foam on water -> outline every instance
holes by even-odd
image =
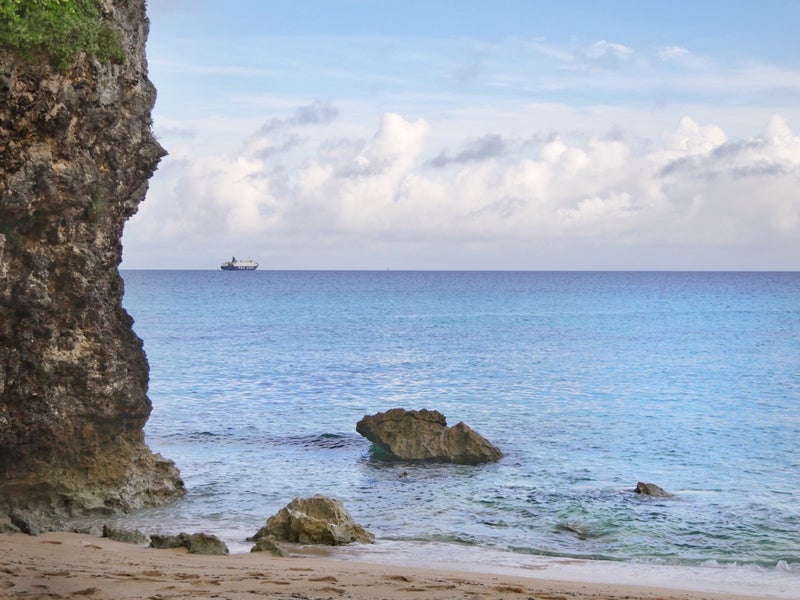
[[[353,546],[335,550],[334,557],[388,565],[406,565],[415,567],[501,574],[562,581],[657,587],[707,593],[729,593],[764,598],[780,598],[795,599],[800,581],[800,570],[781,565],[772,570],[752,566],[722,565],[711,562],[692,567],[646,562],[614,562],[522,555],[490,549],[434,543],[380,542],[373,547]]]

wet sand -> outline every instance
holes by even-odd
[[[190,555],[184,550],[156,550],[82,534],[54,532],[34,537],[16,533],[0,534],[0,598],[86,598],[130,599],[213,598],[234,599],[271,598],[318,599],[419,599],[510,598],[545,600],[627,600],[636,599],[665,600],[757,598],[745,595],[702,593],[681,590],[677,580],[674,589],[639,586],[568,582],[470,571],[419,568],[366,563],[320,556],[280,558],[264,553],[253,553],[213,556]]]

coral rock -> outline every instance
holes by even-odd
[[[357,424],[356,430],[383,451],[395,458],[414,461],[449,462],[463,464],[476,464],[496,461],[504,456],[499,449],[462,422],[452,427],[447,426],[446,418],[440,412],[423,409],[418,411],[399,408],[365,417]]]
[[[163,549],[185,547],[192,554],[219,555],[227,555],[229,552],[227,545],[215,536],[203,533],[188,534],[182,532],[176,536],[174,535],[155,535],[151,536],[150,548]]]
[[[655,497],[670,497],[671,495],[663,489],[657,485],[652,483],[648,483],[638,482],[636,487],[633,491],[638,494]]]
[[[372,543],[375,537],[354,521],[340,501],[319,495],[315,495],[309,498],[296,498],[267,520],[266,524],[250,539],[257,542],[261,539],[270,536],[280,540],[305,544],[338,545],[355,542]]]

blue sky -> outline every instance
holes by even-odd
[[[169,153],[152,180],[147,199],[125,228],[123,268],[215,268],[232,254],[255,257],[266,269],[800,269],[800,102],[800,2],[636,2],[274,1],[148,0],[151,31],[148,46],[150,76],[159,91],[154,117],[156,134]]]

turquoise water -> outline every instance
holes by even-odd
[[[235,547],[293,497],[321,493],[337,497],[380,541],[445,543],[538,555],[689,565],[734,564],[800,572],[800,273],[313,272],[125,271],[125,306],[133,317],[151,366],[150,396],[155,406],[146,430],[149,446],[177,462],[190,491],[184,501],[130,517],[142,527],[215,531]],[[463,420],[501,448],[507,456],[499,463],[477,467],[379,462],[371,457],[369,443],[354,431],[360,417],[394,407],[438,409],[454,424]],[[655,482],[675,495],[667,499],[642,498],[630,492],[638,480]]]

